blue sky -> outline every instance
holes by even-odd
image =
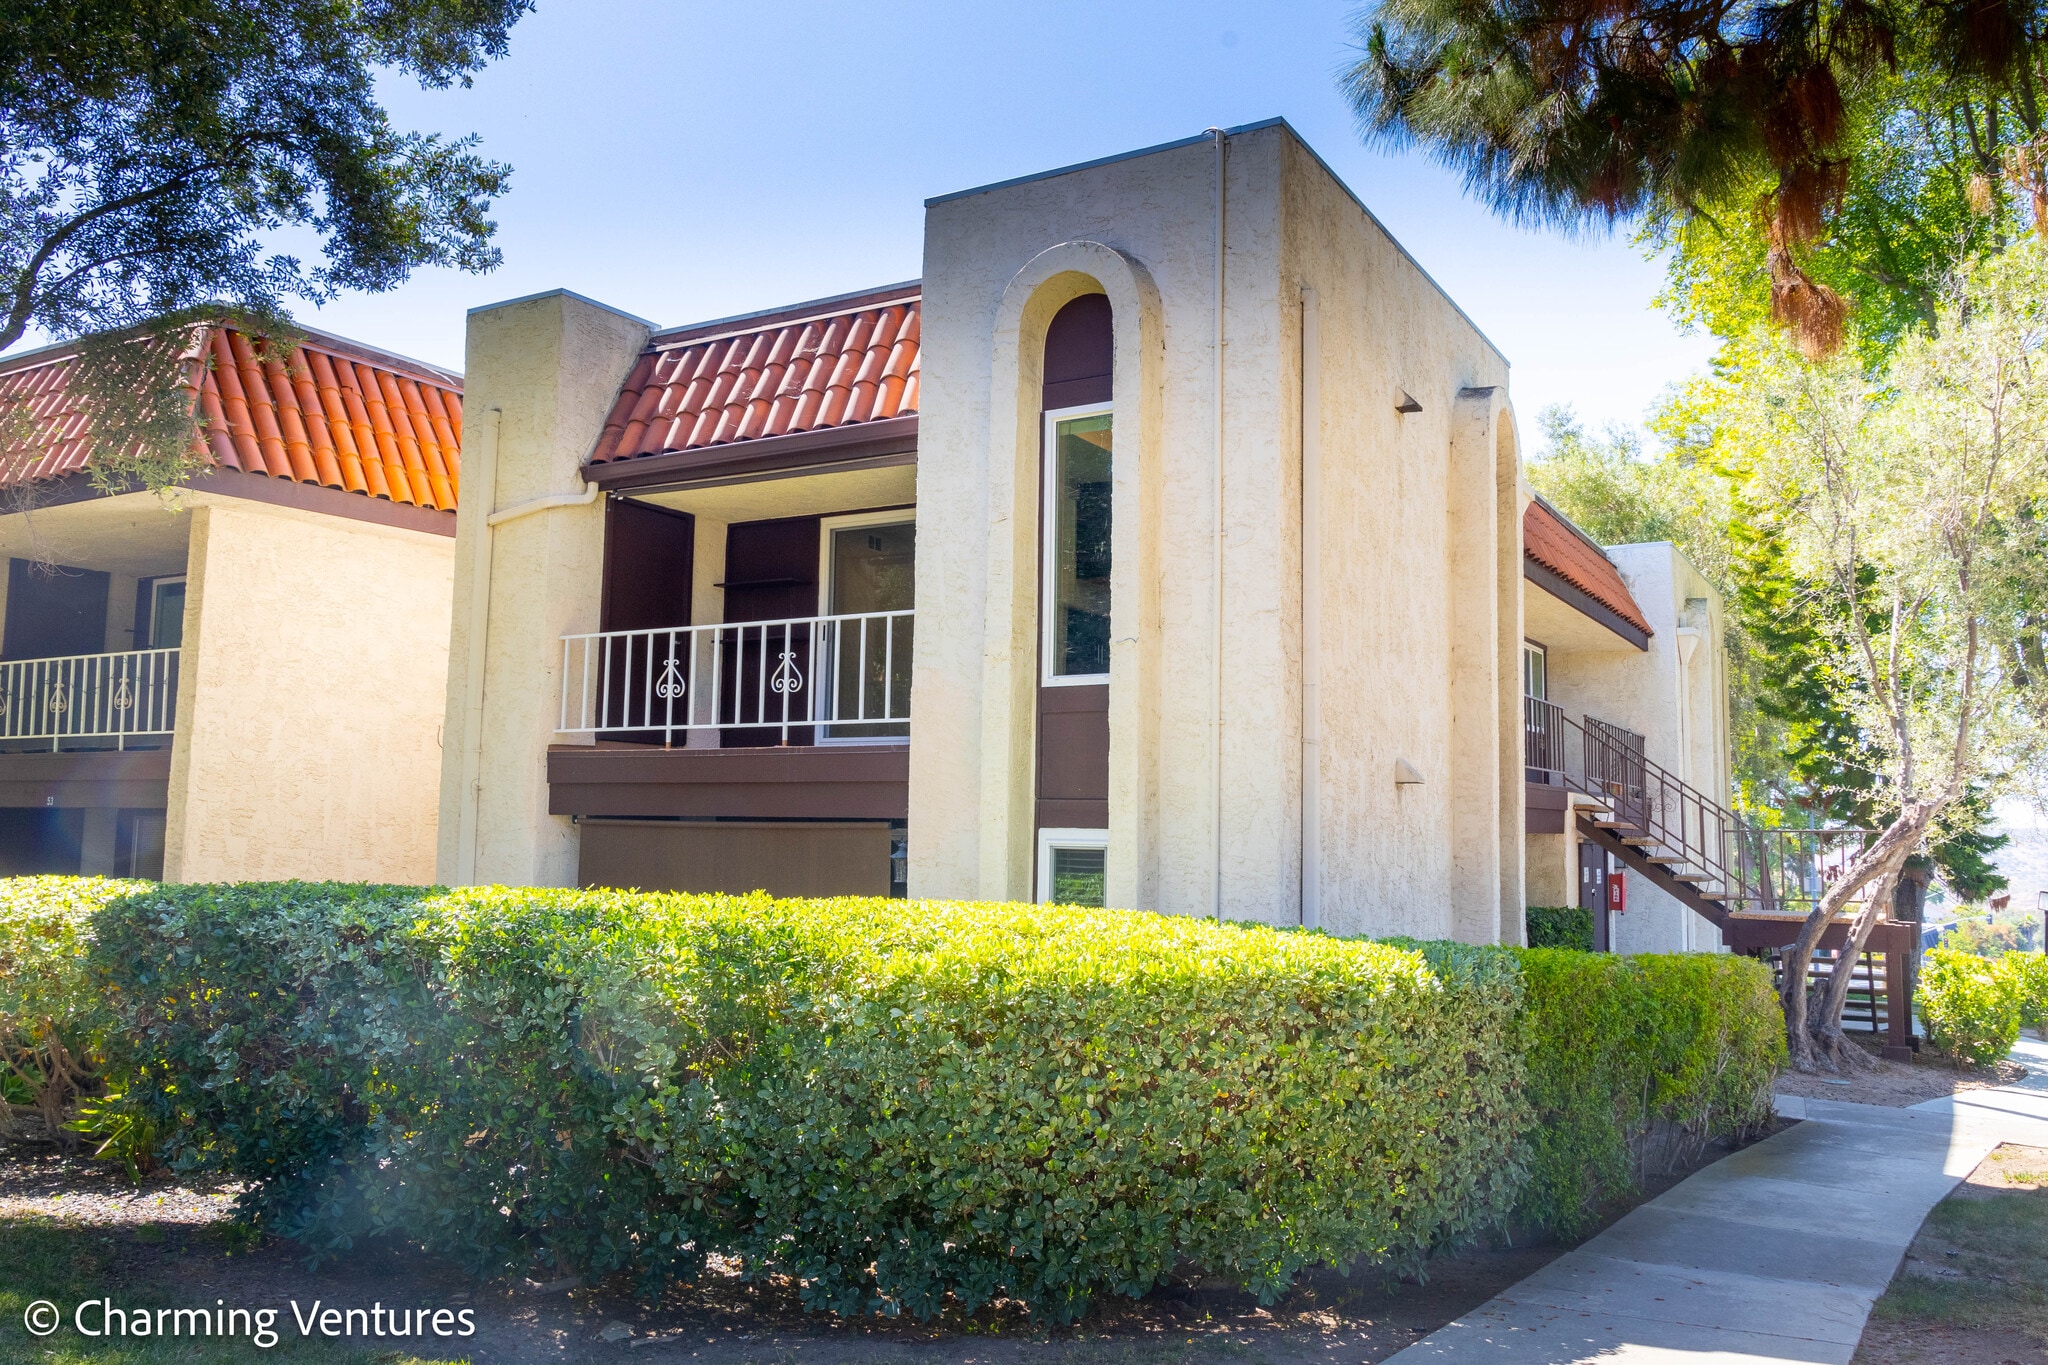
[[[1709,341],[1681,335],[1651,304],[1662,273],[1621,235],[1576,241],[1508,225],[1465,196],[1456,178],[1419,155],[1366,149],[1334,84],[1349,48],[1348,5],[1337,3],[1008,3],[628,3],[624,0],[547,0],[514,30],[510,58],[479,74],[473,89],[428,93],[394,80],[384,92],[401,126],[482,135],[486,152],[515,166],[512,190],[494,210],[506,263],[486,277],[427,270],[386,296],[347,296],[305,322],[446,365],[461,365],[465,309],[562,286],[667,326],[910,278],[919,273],[923,198],[1279,114],[1290,120],[1512,360],[1515,403],[1528,439],[1541,406],[1569,402],[1590,426],[1638,422],[1662,389],[1705,363]]]

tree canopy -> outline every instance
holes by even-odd
[[[61,336],[141,324],[180,310],[215,304],[278,317],[292,298],[319,303],[342,290],[387,290],[426,264],[485,271],[498,263],[488,205],[506,188],[509,168],[481,157],[474,137],[454,139],[396,129],[375,96],[378,73],[397,70],[435,88],[468,81],[475,70],[506,51],[509,30],[532,0],[41,0],[0,7],[0,351],[14,345],[33,327]],[[322,244],[315,264],[268,246],[269,233],[309,228]]]
[[[1786,1007],[1794,1062],[1849,1059],[1837,1025],[1847,977],[1831,979],[1818,1010],[1808,1011],[1805,962],[1830,919],[1861,898],[1847,951],[1859,950],[1909,859],[1981,824],[1984,802],[2048,761],[2041,722],[2044,678],[2026,660],[2040,646],[2048,545],[2034,512],[2048,494],[2048,377],[2040,363],[2048,338],[2048,247],[2028,241],[1969,270],[1940,308],[1932,334],[1906,336],[1875,376],[1849,355],[1816,365],[1790,354],[1767,332],[1750,338],[1742,362],[1694,386],[1706,450],[1736,481],[1753,525],[1752,552],[1767,554],[1777,567],[1751,580],[1770,591],[1759,615],[1781,633],[1773,666],[1811,671],[1810,696],[1794,709],[1805,742],[1792,749],[1832,814],[1869,812],[1882,831],[1827,888],[1784,965]],[[1954,850],[1956,884],[1982,873],[1968,855],[1985,851],[1979,843]]]
[[[2048,218],[2048,7],[2025,0],[1787,0],[1743,7],[1683,0],[1519,0],[1375,0],[1356,17],[1362,52],[1345,83],[1364,128],[1384,140],[1417,143],[1463,174],[1475,194],[1517,220],[1578,229],[1634,219],[1659,242],[1680,246],[1678,303],[1725,337],[1760,312],[1789,327],[1809,356],[1830,354],[1856,326],[1887,341],[1909,325],[1930,326],[1945,278],[2003,241],[2014,223]]]

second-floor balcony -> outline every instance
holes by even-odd
[[[91,750],[167,747],[174,731],[180,655],[176,647],[0,662],[0,752]]]
[[[888,743],[908,739],[913,611],[904,610],[580,634],[563,637],[560,733],[606,740],[706,747]]]

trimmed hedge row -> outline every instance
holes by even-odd
[[[1771,1118],[1771,1085],[1786,1061],[1783,1020],[1767,967],[1751,959],[1719,954],[1620,955],[1531,948],[1520,953],[1528,1001],[1528,1098],[1536,1118],[1527,1142],[1529,1177],[1518,1204],[1517,1221],[1574,1237],[1591,1228],[1602,1204],[1634,1191],[1655,1138],[1667,1161],[1684,1159],[1709,1141],[1760,1127]]]
[[[249,1182],[248,1215],[321,1251],[398,1233],[487,1273],[639,1271],[652,1284],[724,1252],[754,1274],[790,1274],[815,1308],[924,1314],[1007,1295],[1066,1320],[1098,1293],[1141,1294],[1189,1260],[1271,1299],[1306,1265],[1369,1263],[1399,1271],[1512,1219],[1574,1229],[1633,1178],[1632,1146],[1653,1123],[1680,1124],[1700,1142],[1762,1118],[1781,1049],[1768,982],[1754,963],[1364,942],[1136,913],[1010,905],[281,884],[155,888],[45,879],[15,884],[15,898],[62,900],[82,942],[99,1044],[126,1111],[156,1131],[169,1158]]]
[[[1984,1066],[2003,1059],[2011,1051],[2024,1025],[2048,1037],[2048,956],[2023,952],[2008,952],[1994,959],[1948,948],[1935,948],[1925,953],[1916,1001],[1932,1047],[1960,1062]]]

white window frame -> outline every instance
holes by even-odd
[[[1524,655],[1522,662],[1524,696],[1534,695],[1527,691],[1528,674],[1527,653],[1533,651],[1543,658],[1544,690],[1540,700],[1548,700],[1548,648],[1543,644],[1525,637],[1522,643]]]
[[[1042,686],[1099,686],[1109,683],[1110,673],[1059,675],[1052,671],[1055,654],[1053,601],[1056,564],[1045,534],[1054,524],[1057,508],[1057,448],[1056,435],[1058,422],[1089,416],[1114,415],[1113,403],[1094,403],[1044,411],[1042,433],[1040,526],[1038,536],[1040,564],[1039,586],[1040,682]],[[1117,550],[1112,536],[1112,564]]]
[[[820,517],[819,580],[818,616],[832,615],[833,587],[832,541],[836,531],[872,526],[916,524],[915,506]],[[829,723],[819,723],[813,745],[908,745],[910,736],[835,736],[827,734]],[[820,687],[832,685],[828,669],[815,669]],[[858,724],[862,722],[842,722],[842,724]]]
[[[141,648],[156,648],[153,642],[156,634],[159,609],[159,595],[162,588],[171,584],[184,585],[189,595],[189,575],[165,575],[151,579],[149,599],[149,643],[142,645]]]
[[[1109,838],[1107,829],[1047,827],[1038,831],[1037,876],[1037,904],[1051,904],[1053,881],[1053,854],[1055,849],[1100,849],[1107,853]]]

